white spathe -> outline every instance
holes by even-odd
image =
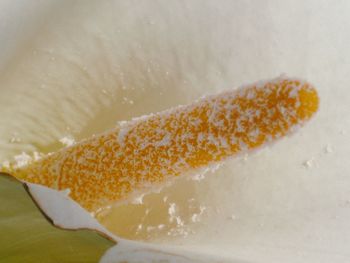
[[[203,180],[187,187],[206,210],[195,232],[185,237],[171,238],[165,237],[149,240],[219,255],[223,254],[253,262],[326,262],[350,262],[350,181],[348,162],[350,154],[350,94],[349,89],[350,53],[348,45],[350,38],[350,4],[348,0],[333,1],[329,0],[205,1],[104,1],[60,1],[60,12],[52,12],[48,23],[43,24],[3,68],[0,80],[0,159],[4,160],[23,151],[50,151],[60,148],[59,139],[72,135],[77,139],[102,131],[119,121],[187,103],[205,94],[276,76],[282,73],[307,79],[317,87],[321,100],[320,110],[313,121],[294,136],[243,160],[233,160]],[[184,188],[175,185],[173,189],[181,193]],[[6,44],[6,53],[11,45]]]
[[[207,254],[207,252],[193,250],[177,246],[170,246],[133,241],[123,239],[116,236],[105,228],[84,209],[82,207],[67,196],[68,191],[57,191],[40,185],[28,183],[24,183],[33,199],[37,205],[53,223],[56,226],[63,229],[77,230],[82,229],[88,229],[95,231],[116,242],[115,246],[108,250],[101,260],[101,263],[113,263],[129,261],[130,262],[158,262],[165,261],[169,262],[194,263],[224,262],[243,263],[243,261],[234,260],[228,256]]]

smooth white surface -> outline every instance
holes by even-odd
[[[131,262],[143,263],[154,262],[161,262],[184,263],[205,263],[220,262],[243,263],[248,263],[242,260],[237,260],[221,255],[211,255],[206,252],[202,251],[194,251],[190,249],[175,247],[169,247],[162,245],[147,244],[143,244],[136,242],[122,242],[108,250],[101,259],[100,263],[104,263]]]
[[[16,51],[19,52],[23,48],[23,44],[36,32],[41,28],[43,22],[47,22],[48,13],[53,8],[58,6],[54,5],[59,1],[51,0],[40,0],[33,1],[19,0],[15,1],[9,0],[2,0],[0,3],[0,51],[0,69],[6,65],[6,63],[11,63],[11,58],[16,57]]]
[[[36,184],[26,183],[30,194],[40,208],[51,221],[54,225],[63,229],[90,229],[104,234],[118,244],[107,251],[100,262],[119,262],[128,261],[142,263],[140,262],[166,261],[183,263],[190,262],[197,263],[214,262],[229,262],[240,263],[244,261],[234,261],[228,257],[220,255],[210,255],[203,251],[193,251],[189,249],[180,248],[175,246],[162,246],[130,241],[119,238],[102,226],[85,210],[67,196],[68,192],[58,191]]]
[[[30,194],[38,205],[52,221],[53,224],[59,227],[66,229],[94,229],[111,237],[112,239],[117,240],[113,235],[113,234],[109,232],[102,226],[85,210],[75,202],[72,201],[68,196],[68,192],[61,191],[57,191],[37,184],[26,183]]]
[[[49,151],[59,148],[58,139],[71,134],[80,138],[105,129],[122,120],[186,103],[207,93],[278,75],[282,73],[307,79],[318,88],[321,99],[320,111],[314,120],[298,134],[245,160],[234,160],[200,182],[189,186],[201,204],[207,208],[205,215],[195,227],[196,232],[185,237],[158,237],[150,241],[191,247],[219,254],[223,253],[256,262],[346,262],[350,261],[350,179],[348,166],[350,121],[350,97],[348,76],[350,71],[350,52],[348,46],[350,38],[350,4],[347,0],[270,1],[93,1],[72,3],[33,39],[31,46],[13,61],[0,78],[0,156],[3,160],[23,150]],[[14,136],[22,139],[17,143],[9,143]],[[173,186],[179,193],[184,188]]]

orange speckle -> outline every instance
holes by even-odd
[[[208,97],[188,106],[183,106],[143,118],[137,119],[124,124],[119,127],[59,151],[27,166],[14,171],[14,175],[27,181],[44,185],[60,190],[69,188],[71,197],[89,211],[93,212],[106,205],[126,199],[135,191],[139,191],[194,169],[209,165],[241,152],[254,149],[285,135],[293,128],[301,125],[313,115],[318,110],[318,98],[316,90],[308,83],[293,79],[278,78],[264,83],[250,85],[239,89]]]

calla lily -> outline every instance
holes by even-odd
[[[175,1],[105,1],[74,2],[66,1],[49,5],[33,23],[34,27],[25,26],[27,35],[18,35],[21,45],[13,45],[12,57],[7,53],[0,78],[0,158],[3,163],[15,156],[22,162],[32,153],[46,154],[56,151],[72,138],[78,141],[113,127],[118,122],[191,102],[201,96],[260,79],[265,79],[284,72],[309,79],[318,87],[322,104],[317,118],[295,135],[253,154],[230,160],[214,171],[209,171],[201,181],[183,178],[155,193],[149,194],[134,204],[128,203],[103,211],[95,218],[61,192],[31,183],[25,183],[32,198],[53,224],[66,229],[90,229],[111,240],[110,242],[93,233],[88,233],[99,252],[108,246],[112,247],[100,258],[101,262],[158,262],[163,260],[182,262],[347,262],[350,256],[349,209],[349,180],[346,175],[348,150],[346,132],[349,127],[347,119],[349,94],[347,90],[347,44],[349,23],[346,19],[350,6],[346,2],[335,4],[330,1],[284,1],[251,2]],[[15,214],[6,218],[18,225]],[[10,192],[0,197],[4,203]]]

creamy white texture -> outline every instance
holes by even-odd
[[[348,175],[350,94],[348,90],[350,21],[348,17],[350,6],[347,1],[334,2],[329,0],[268,1],[127,1],[65,2],[64,13],[52,16],[50,24],[42,28],[32,41],[4,70],[0,78],[0,159],[4,160],[23,151],[53,151],[62,146],[57,140],[71,133],[78,139],[113,126],[118,121],[162,110],[180,104],[185,104],[204,94],[256,80],[270,78],[283,72],[308,79],[320,89],[321,107],[317,118],[300,133],[255,155],[231,161],[201,181],[179,182],[172,187],[173,197],[167,202],[187,206],[188,199],[195,198],[195,208],[206,207],[199,222],[192,222],[192,216],[200,211],[190,212],[188,218],[196,230],[185,237],[165,235],[169,229],[164,228],[164,235],[147,235],[147,226],[157,226],[167,223],[169,205],[159,206],[157,212],[165,216],[160,219],[150,215],[141,238],[148,238],[148,242],[159,242],[183,246],[258,262],[349,262],[350,238],[349,226],[350,216],[350,180]],[[145,196],[143,202],[146,206],[163,202],[164,194],[147,201]],[[135,219],[142,218],[145,207],[122,207],[128,211],[137,210]],[[132,228],[140,223],[120,219],[120,223]],[[175,193],[190,193],[185,198]]]

